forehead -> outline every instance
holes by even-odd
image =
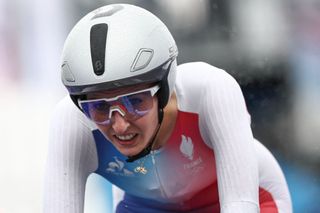
[[[90,93],[87,94],[87,99],[107,98],[111,98],[117,96],[126,94],[138,91],[152,87],[155,84],[142,84],[138,85],[130,86],[111,90],[102,91]]]

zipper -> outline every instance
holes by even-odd
[[[160,191],[162,196],[163,197],[167,199],[169,198],[165,191],[165,187],[164,189],[162,182],[161,181],[160,175],[156,164],[155,156],[155,152],[157,151],[151,151],[151,156],[152,162],[154,169],[155,176],[159,184]]]

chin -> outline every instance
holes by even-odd
[[[132,156],[139,154],[143,149],[144,148],[136,148],[138,147],[130,148],[123,148],[117,147],[117,150],[122,154],[125,156],[129,157]]]
[[[118,140],[114,138],[113,137],[112,143],[117,150],[122,154],[127,157],[136,155],[140,153],[147,145],[147,142],[141,138],[135,138],[134,140],[130,141],[126,141],[126,142]]]

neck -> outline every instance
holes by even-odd
[[[164,109],[164,114],[163,121],[160,127],[159,132],[156,137],[155,139],[154,150],[159,149],[165,145],[170,137],[174,129],[178,112],[177,105],[177,101],[176,94],[173,92],[167,105]]]

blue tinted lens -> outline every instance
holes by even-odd
[[[107,102],[103,100],[98,100],[100,101],[85,102],[81,103],[81,107],[86,115],[88,117],[95,122],[99,124],[102,124],[108,121],[109,119],[109,113],[111,105]]]
[[[89,102],[90,108],[92,108],[94,110],[98,111],[96,112],[104,113],[108,113],[110,109],[111,105],[108,102],[104,101],[96,101],[98,102],[93,102],[91,105]]]
[[[124,111],[122,115],[129,120],[134,120],[139,118],[147,114],[153,105],[153,98],[150,91],[143,92],[131,95],[119,97],[117,100],[112,100],[108,101],[108,99],[104,99],[80,102],[81,107],[83,111],[86,115],[88,117],[96,123],[99,124],[108,125],[112,116],[113,112],[118,111]]]
[[[124,98],[123,96],[120,100],[123,105],[128,112],[132,114],[134,114],[134,109],[130,99],[126,96]]]

